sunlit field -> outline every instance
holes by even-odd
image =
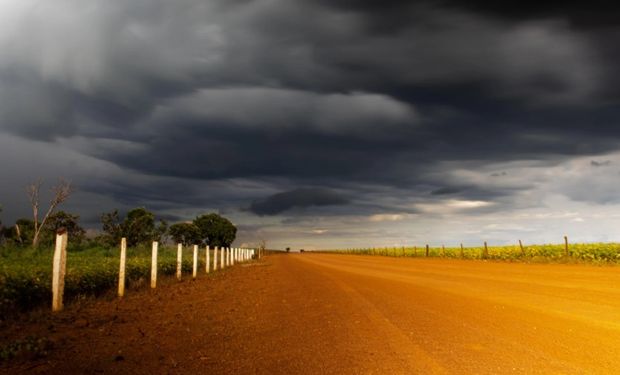
[[[473,259],[487,259],[511,261],[538,262],[585,262],[597,264],[615,264],[620,262],[620,243],[589,243],[587,244],[569,244],[567,254],[565,244],[526,245],[502,246],[487,246],[486,255],[484,246],[478,247],[428,247],[428,257],[439,257]],[[330,250],[337,253],[401,257],[426,257],[426,246],[418,246],[416,247],[388,247],[344,249]]]
[[[42,249],[37,250],[18,248],[5,248],[0,250],[0,314],[23,311],[44,305],[49,305],[52,297],[52,249]],[[119,270],[119,249],[92,248],[81,251],[69,252],[67,258],[67,271],[65,279],[65,296],[69,301],[82,297],[99,295],[117,287]],[[126,280],[128,288],[141,286],[149,278],[151,267],[151,248],[129,248],[127,252],[126,269]],[[176,272],[176,248],[168,247],[160,247],[158,257],[158,274],[171,275]],[[183,271],[187,273],[192,271],[192,261],[190,252],[185,250],[183,261]],[[204,258],[198,266],[204,268]]]

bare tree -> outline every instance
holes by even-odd
[[[263,237],[259,242],[258,256],[256,257],[259,259],[263,256],[265,255],[266,245],[267,247],[267,242]]]
[[[44,226],[47,220],[54,211],[58,205],[66,201],[73,191],[71,183],[61,178],[58,184],[52,188],[52,198],[48,209],[40,223],[39,222],[39,204],[40,200],[39,194],[42,184],[43,184],[41,179],[27,186],[26,189],[33,210],[34,226],[34,234],[32,244],[33,247],[37,247],[41,230]]]

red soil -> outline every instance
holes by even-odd
[[[565,265],[534,265],[434,259],[412,259],[314,254],[271,255],[260,262],[239,265],[221,272],[178,283],[171,279],[155,290],[128,290],[125,299],[108,298],[71,304],[60,314],[35,313],[1,326],[0,346],[32,334],[49,339],[54,345],[46,357],[36,359],[18,358],[0,365],[0,373],[97,373],[174,374],[197,373],[230,374],[298,374],[563,373],[615,373],[620,367],[620,274],[619,268]]]

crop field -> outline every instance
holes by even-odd
[[[543,262],[583,262],[597,264],[605,264],[620,263],[620,243],[590,243],[586,244],[568,244],[568,257],[565,244],[523,245],[522,249],[518,244],[511,246],[487,246],[486,255],[484,246],[476,247],[429,247],[428,257],[438,257],[472,259],[488,259],[508,261]],[[343,249],[330,250],[330,252],[345,254],[372,255],[398,257],[426,257],[426,246],[417,246],[415,247],[394,247]]]
[[[5,248],[0,251],[0,315],[28,310],[43,305],[49,305],[52,297],[52,264],[53,250],[42,248],[38,250]],[[92,248],[81,251],[69,252],[67,258],[67,271],[65,281],[65,298],[70,301],[82,297],[99,295],[117,287],[119,268],[119,249]],[[129,248],[127,252],[126,275],[128,288],[140,286],[150,277],[151,261],[151,248]],[[160,247],[158,257],[158,273],[162,275],[173,275],[176,271],[176,248],[168,247]],[[185,248],[183,256],[183,273],[191,272],[192,266],[191,252]],[[204,258],[198,266],[204,268]]]

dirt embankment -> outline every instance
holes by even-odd
[[[36,314],[28,321],[16,321],[3,328],[0,337],[4,344],[31,335],[44,337],[54,344],[48,355],[40,359],[15,360],[2,364],[0,373],[124,373],[153,374],[166,373],[279,374],[546,373],[615,373],[620,355],[620,271],[616,268],[557,265],[534,265],[431,259],[408,259],[314,254],[269,256],[259,263],[241,265],[194,281],[170,282],[155,290],[132,291],[124,300],[108,299],[73,305],[58,315]]]

